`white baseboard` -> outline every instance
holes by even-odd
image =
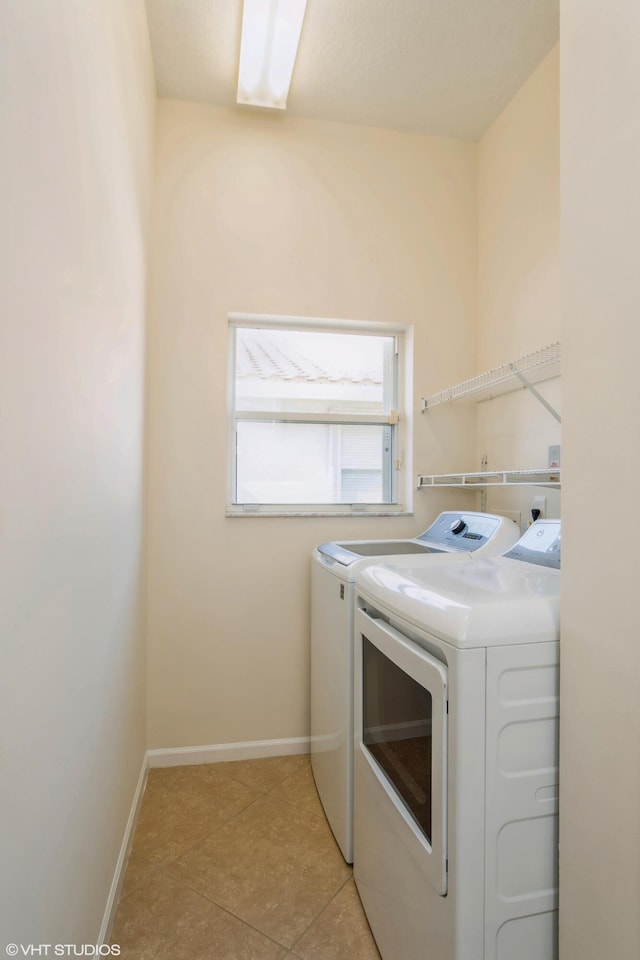
[[[99,946],[108,943],[121,889],[140,804],[144,792],[149,766],[148,751],[144,756],[121,846],[97,942]]]
[[[154,749],[147,752],[149,766],[153,768],[238,760],[256,759],[288,755],[307,754],[310,748],[310,738],[289,738],[291,739],[272,740],[219,744],[189,747]]]

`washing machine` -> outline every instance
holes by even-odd
[[[414,539],[334,542],[321,544],[312,553],[311,671],[311,764],[317,788],[329,823],[346,861],[353,861],[353,582],[359,567],[377,558],[397,555],[412,556],[428,562],[450,562],[469,555],[501,554],[516,542],[519,536],[518,525],[505,517],[466,511],[443,512],[426,531]]]
[[[427,564],[409,556],[367,565],[355,574],[354,878],[382,960],[557,960],[559,643],[561,522],[546,520],[534,523],[514,547],[496,559],[470,556],[454,564]]]

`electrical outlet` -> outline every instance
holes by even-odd
[[[537,519],[543,519],[546,514],[546,510],[547,500],[546,496],[539,496],[533,498],[531,504],[532,510],[536,510],[540,511],[538,515]]]

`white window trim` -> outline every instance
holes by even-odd
[[[413,516],[412,487],[408,480],[412,473],[411,441],[412,421],[412,368],[413,328],[409,325],[363,321],[241,313],[228,314],[228,327],[233,349],[228,348],[227,393],[227,501],[224,514],[229,517],[242,517],[393,516]],[[236,365],[234,328],[247,326],[261,329],[293,329],[324,333],[334,331],[339,332],[398,337],[403,346],[398,352],[397,384],[398,388],[397,407],[388,418],[373,415],[358,416],[357,422],[388,423],[397,424],[394,472],[395,503],[313,504],[239,504],[233,502],[233,494],[236,488],[235,465],[235,425],[236,421],[263,419],[269,421],[276,419],[271,412],[234,411],[234,390]],[[348,415],[332,415],[329,420],[326,415],[298,414],[287,412],[286,421],[353,423],[354,419]]]

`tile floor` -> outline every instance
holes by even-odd
[[[317,796],[308,757],[290,756],[265,759],[150,770],[110,942],[120,945],[122,960],[280,960],[288,957],[300,960],[380,960],[351,875],[333,838]]]

